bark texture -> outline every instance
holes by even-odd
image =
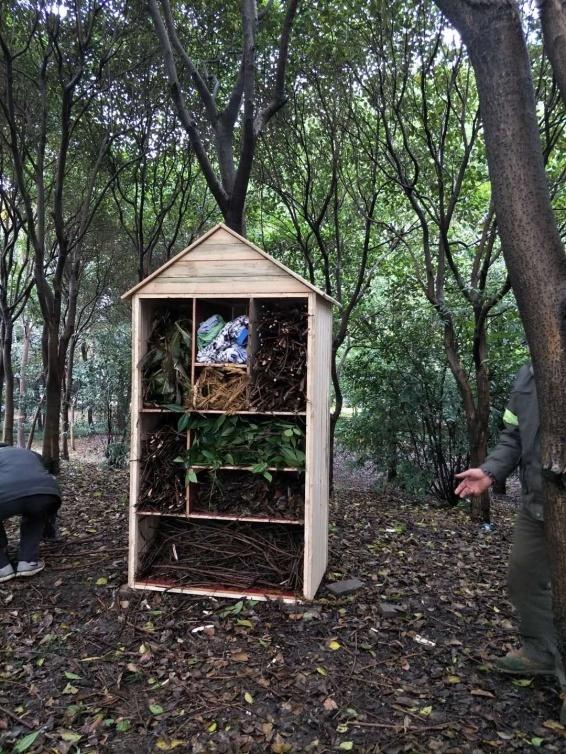
[[[514,2],[503,0],[482,3],[458,0],[436,0],[437,4],[459,31],[466,45],[476,74],[495,208],[505,258],[532,356],[538,392],[541,417],[541,449],[545,480],[547,533],[553,568],[554,611],[562,657],[566,657],[566,488],[565,484],[566,454],[566,403],[562,397],[566,380],[566,259],[551,205],[537,123],[534,93],[529,58],[518,9]]]
[[[561,0],[539,0],[540,17],[543,34],[545,52],[550,60],[556,82],[562,98],[566,103],[566,3]]]

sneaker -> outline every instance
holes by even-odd
[[[46,567],[43,560],[29,562],[27,561],[19,561],[17,568],[17,577],[29,577],[34,575],[42,571]]]
[[[525,649],[513,650],[503,657],[496,659],[493,666],[499,671],[503,673],[525,676],[544,675],[555,676],[555,660],[549,655],[549,659],[540,660],[535,659],[526,654]]]
[[[0,583],[8,581],[14,578],[16,575],[12,565],[10,563],[0,569]]]

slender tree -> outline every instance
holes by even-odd
[[[231,72],[233,83],[222,104],[218,100],[221,83],[206,63],[199,64],[195,55],[182,41],[181,24],[176,23],[170,0],[148,0],[148,5],[162,52],[171,95],[180,121],[187,134],[208,186],[228,226],[245,235],[245,203],[258,139],[271,119],[286,103],[285,82],[291,35],[299,0],[287,0],[283,5],[281,27],[277,49],[264,50],[263,62],[265,68],[263,92],[258,89],[259,59],[258,25],[275,10],[270,2],[260,14],[255,0],[242,0],[240,8],[241,38],[241,51],[238,57],[236,72]],[[214,146],[209,146],[208,133]],[[265,63],[274,60],[273,67]],[[222,13],[229,13],[223,8]]]
[[[59,7],[42,2],[33,8],[12,7],[0,27],[1,82],[0,107],[5,126],[1,134],[12,155],[14,180],[22,200],[21,215],[33,250],[36,291],[44,322],[44,344],[46,383],[45,420],[42,453],[55,472],[58,468],[61,389],[67,347],[73,332],[78,290],[78,271],[83,240],[106,188],[99,188],[99,176],[113,135],[100,124],[108,121],[112,108],[100,102],[100,94],[106,90],[109,68],[122,40],[126,24],[124,14],[116,7],[113,14],[105,14],[105,3],[97,0],[86,7],[78,4],[64,14]],[[63,285],[68,287],[68,309],[64,325],[62,321]],[[91,157],[89,164],[77,165],[86,153]],[[95,105],[103,107],[98,118],[92,118]]]

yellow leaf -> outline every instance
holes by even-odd
[[[431,706],[427,706],[425,707],[424,707],[419,710],[419,714],[423,716],[429,716],[432,712],[433,707]]]
[[[214,733],[217,729],[217,723],[218,722],[214,721],[208,725],[207,729],[209,733]]]
[[[459,676],[455,675],[448,675],[446,678],[446,683],[451,684],[457,684],[461,682],[461,680]]]
[[[334,651],[335,651],[341,648],[341,644],[338,641],[334,640],[328,643],[328,648]]]
[[[326,676],[328,675],[327,670],[323,667],[320,666],[316,668],[317,673],[318,673],[322,676]]]
[[[169,740],[163,739],[159,739],[156,744],[156,748],[161,751],[171,751],[181,746],[185,746],[186,744],[185,740],[173,739]]]
[[[348,731],[348,726],[345,724],[340,724],[336,727],[336,731],[339,733],[344,733]]]
[[[338,748],[341,750],[348,751],[352,751],[353,749],[353,742],[351,741],[343,741],[345,742],[341,742]]]
[[[248,692],[245,692],[244,697],[245,701],[249,704],[253,704],[254,700],[252,695]]]

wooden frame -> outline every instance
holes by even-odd
[[[238,598],[275,599],[292,602],[302,598],[313,599],[327,566],[329,461],[329,426],[330,360],[332,336],[332,299],[224,225],[213,229],[122,297],[132,299],[132,412],[129,526],[129,586],[136,589],[163,590],[190,594]],[[168,414],[164,409],[143,407],[140,361],[145,354],[154,306],[172,300],[186,300],[193,322],[193,336],[198,325],[199,300],[246,301],[250,317],[250,353],[254,348],[253,324],[257,302],[263,299],[297,299],[306,302],[308,321],[307,350],[307,385],[306,410],[302,412],[272,412],[240,411],[242,415],[280,416],[284,417],[301,416],[305,422],[305,507],[303,520],[272,519],[253,516],[204,515],[191,510],[189,489],[184,515],[139,510],[138,502],[143,435]],[[140,579],[136,576],[142,557],[151,544],[161,516],[172,516],[198,523],[212,519],[302,527],[304,535],[303,595],[280,591],[230,588],[222,585],[211,585],[207,588],[176,585],[150,578]],[[190,372],[192,385],[197,371],[195,340],[194,336]],[[194,409],[196,413],[216,415],[223,411],[202,411]]]

